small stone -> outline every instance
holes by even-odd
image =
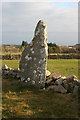
[[[14,69],[14,72],[19,72],[20,70],[21,69],[18,68]]]
[[[2,70],[7,69],[8,69],[8,66],[5,64],[6,65],[2,66]]]
[[[54,86],[52,85],[48,87],[47,90],[48,91],[54,89]]]
[[[66,82],[64,85],[64,87],[67,91],[69,87],[69,86]]]
[[[51,72],[47,70],[46,71],[46,75],[47,77],[51,75]]]
[[[48,79],[46,82],[47,85],[51,83],[53,80],[52,79]]]
[[[66,77],[64,76],[60,77],[63,79],[66,79]]]
[[[55,82],[53,81],[49,84],[51,85],[55,85]]]
[[[74,80],[73,84],[79,86],[80,86],[80,80]]]
[[[49,90],[52,89],[56,92],[61,93],[67,93],[67,91],[63,86],[59,85],[58,86],[54,85],[53,86],[49,86],[47,89]]]
[[[74,75],[71,75],[67,77],[64,79],[68,81],[66,82],[72,82],[76,79],[78,78]]]
[[[55,80],[60,78],[62,76],[58,73],[54,73],[49,76],[49,77]]]
[[[55,83],[55,84],[60,85],[63,83],[63,79],[61,78],[60,78],[56,80]]]
[[[12,70],[12,68],[8,68],[8,70]]]

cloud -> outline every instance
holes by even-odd
[[[13,42],[20,43],[19,40],[21,41],[25,39],[27,39],[27,41],[30,41],[32,38],[33,32],[37,22],[41,19],[45,21],[47,24],[48,31],[49,41],[53,40],[52,37],[52,35],[54,39],[56,38],[57,43],[59,43],[58,40],[57,33],[65,32],[65,34],[63,37],[66,36],[66,40],[70,38],[72,41],[73,37],[69,37],[71,36],[69,34],[67,38],[67,32],[72,34],[72,32],[74,37],[74,32],[78,33],[77,32],[77,25],[78,25],[77,21],[78,17],[78,10],[77,3],[63,3],[61,6],[59,3],[53,2],[38,2],[34,3],[26,2],[28,3],[22,2],[23,3],[17,2],[18,3],[14,2],[13,3],[9,2],[7,3],[3,3],[3,37],[3,43],[6,43],[6,41],[11,43]],[[62,35],[58,37],[62,40]],[[55,36],[52,34],[56,33],[56,35]],[[77,34],[75,38],[77,39]],[[5,39],[9,39],[8,41]],[[74,40],[75,42],[77,41],[75,40]]]
[[[55,1],[51,0],[3,0],[3,2],[66,2],[66,0],[53,0]],[[79,2],[79,0],[67,0],[67,2]]]

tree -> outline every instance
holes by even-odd
[[[50,53],[60,53],[61,50],[59,46],[54,43],[48,43],[48,48],[49,46],[48,51]]]
[[[52,43],[48,43],[48,47],[53,47],[53,44]]]
[[[53,48],[52,47],[48,47],[48,53],[53,53]]]
[[[22,41],[22,43],[21,47],[27,46],[28,44],[28,42],[26,41]]]
[[[57,45],[53,47],[53,52],[56,53],[60,53],[60,47]]]

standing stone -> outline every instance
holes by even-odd
[[[46,24],[41,20],[40,20],[37,25],[35,30],[34,37],[31,43],[25,47],[25,48],[22,54],[20,61],[20,65],[19,68],[20,66],[21,76],[21,81],[25,81],[27,84],[28,85],[34,84],[35,85],[41,87],[43,87],[45,83],[46,77],[46,69],[47,59],[48,53],[47,38],[47,33]]]

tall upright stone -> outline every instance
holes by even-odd
[[[34,84],[35,85],[39,87],[40,87],[44,86],[46,77],[46,69],[47,59],[48,53],[47,38],[47,28],[45,22],[44,22],[41,20],[40,20],[37,25],[34,33],[34,37],[31,43],[25,47],[25,48],[21,56],[20,61],[20,65],[19,65],[21,73],[21,81],[25,81],[27,84],[28,85]]]

